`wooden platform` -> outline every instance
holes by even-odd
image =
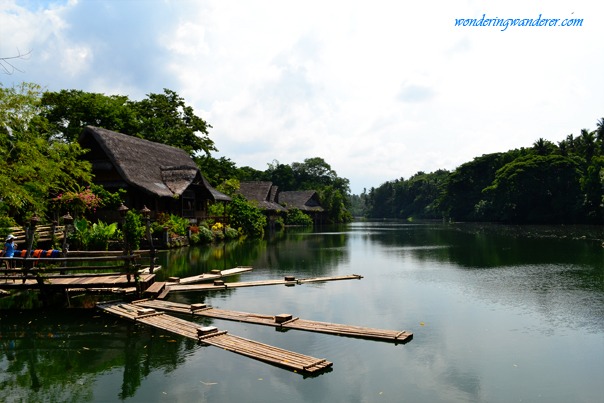
[[[113,273],[109,274],[99,274],[55,275],[42,277],[43,283],[43,287],[50,289],[70,290],[73,289],[94,289],[98,290],[105,289],[109,290],[114,289],[123,289],[125,293],[131,288],[135,289],[135,285],[134,276],[132,275],[129,282],[126,274],[120,274]],[[14,280],[8,279],[0,281],[0,288],[5,289],[39,289],[41,286],[35,278],[30,276],[25,278],[15,276]],[[140,282],[144,289],[155,280],[155,274],[144,274],[140,276]]]
[[[196,323],[186,321],[154,310],[131,304],[117,303],[110,303],[97,305],[102,311],[173,333],[230,351],[281,367],[287,368],[303,374],[310,374],[319,373],[334,365],[325,359],[320,359],[290,351],[229,334],[212,327],[201,327]]]
[[[133,302],[134,305],[152,309],[199,316],[257,324],[286,329],[291,329],[323,333],[344,336],[392,342],[404,344],[412,340],[413,334],[407,331],[387,330],[323,322],[301,319],[288,314],[274,315],[266,315],[213,308],[156,300],[142,300]]]

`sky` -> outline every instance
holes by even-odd
[[[0,58],[28,53],[25,58],[12,60],[15,70],[0,73],[0,82],[5,88],[24,82],[38,83],[51,92],[73,89],[110,95],[126,95],[132,100],[141,100],[151,93],[162,93],[165,88],[175,91],[212,127],[209,134],[219,151],[213,156],[229,158],[238,165],[264,170],[275,160],[285,165],[321,156],[339,176],[349,179],[352,193],[357,194],[392,180],[441,169],[452,170],[478,156],[530,146],[540,138],[557,143],[571,134],[578,136],[583,127],[593,131],[604,114],[604,7],[594,0],[441,0],[426,1],[254,0],[0,0]],[[496,20],[547,20],[544,26],[494,26]],[[456,26],[456,20],[469,19],[486,20],[487,26]],[[579,26],[561,26],[569,20],[582,20]],[[557,26],[548,26],[555,18]]]

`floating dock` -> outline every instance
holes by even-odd
[[[132,302],[134,305],[151,309],[198,316],[264,325],[285,329],[291,329],[323,333],[335,335],[385,341],[404,344],[410,341],[413,337],[412,332],[370,328],[300,319],[289,314],[267,315],[219,309],[205,306],[205,304],[186,304],[155,300],[141,300]]]
[[[281,367],[287,368],[303,374],[317,374],[329,368],[334,364],[324,359],[320,359],[279,348],[237,336],[231,335],[212,326],[203,327],[196,323],[191,322],[156,311],[152,308],[146,308],[132,304],[127,304],[119,302],[100,304],[96,305],[102,311],[130,320],[183,336],[195,340]]]

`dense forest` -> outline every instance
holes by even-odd
[[[514,223],[559,224],[602,224],[604,217],[603,199],[604,171],[604,117],[596,123],[596,130],[582,129],[578,136],[571,134],[557,144],[540,138],[530,147],[479,156],[452,171],[438,170],[431,173],[419,172],[408,179],[402,178],[388,182],[352,198],[353,213],[373,218],[418,219],[440,219],[462,221],[480,221]]]
[[[144,100],[132,101],[126,96],[91,93],[78,90],[46,91],[35,83],[24,83],[10,88],[0,87],[0,216],[0,226],[21,224],[35,214],[47,221],[52,220],[57,210],[57,198],[61,195],[64,202],[66,194],[73,196],[71,200],[81,203],[85,209],[104,208],[107,201],[115,204],[117,195],[108,194],[97,186],[90,186],[93,180],[90,165],[80,158],[85,151],[77,143],[84,126],[92,125],[180,148],[187,151],[213,186],[221,187],[227,192],[243,180],[270,180],[282,190],[314,190],[318,192],[326,214],[326,222],[344,222],[352,219],[347,209],[349,190],[349,180],[339,177],[326,161],[319,157],[314,157],[290,164],[282,164],[276,161],[267,164],[268,168],[262,171],[247,167],[239,167],[227,157],[216,158],[211,154],[217,150],[208,133],[212,126],[196,114],[176,92],[166,89],[160,94],[148,94]]]

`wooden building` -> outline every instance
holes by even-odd
[[[310,216],[315,223],[322,221],[324,209],[321,205],[317,192],[313,190],[304,190],[300,191],[285,191],[279,192],[277,202],[287,208],[297,208]]]
[[[196,222],[206,217],[208,202],[229,202],[231,198],[213,188],[203,176],[196,164],[185,150],[97,127],[87,126],[78,140],[82,147],[89,150],[83,157],[92,163],[93,182],[112,192],[122,189],[127,190],[125,204],[128,208],[139,210],[146,206],[152,211],[152,217],[160,212],[178,215],[187,218],[192,222]]]
[[[286,213],[287,209],[276,202],[278,187],[273,185],[272,182],[266,181],[244,181],[240,183],[240,188],[238,192],[258,207],[267,217],[269,227],[279,215]]]

